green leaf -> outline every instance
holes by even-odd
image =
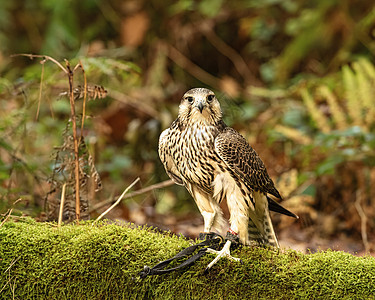
[[[216,16],[219,12],[222,6],[223,0],[205,0],[200,2],[198,8],[200,12],[204,15],[209,16],[207,17],[212,17]]]
[[[317,174],[317,175],[330,174],[334,174],[335,168],[338,164],[342,163],[344,160],[343,156],[337,155],[335,156],[331,156],[329,157],[320,164],[318,166],[316,170]]]

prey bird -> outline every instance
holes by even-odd
[[[230,227],[227,234],[227,241],[221,251],[210,250],[218,255],[208,266],[208,270],[222,257],[227,257],[234,260],[240,260],[229,255],[232,241],[239,239],[240,243],[246,245],[261,244],[279,247],[270,217],[270,210],[298,218],[296,215],[282,207],[272,198],[281,199],[280,195],[269,175],[263,162],[255,151],[241,134],[226,125],[222,119],[222,112],[219,101],[211,90],[204,88],[195,88],[186,92],[181,100],[178,117],[169,128],[163,131],[159,140],[159,155],[168,175],[176,184],[184,186],[194,199],[204,219],[204,233],[209,234],[213,229],[220,230],[223,224],[223,215],[220,205],[225,198],[230,214]]]

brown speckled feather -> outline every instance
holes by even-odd
[[[256,152],[248,143],[243,136],[233,129],[229,127],[226,127],[221,134],[216,137],[215,142],[215,149],[220,157],[228,166],[232,170],[241,178],[242,178],[246,186],[250,189],[255,191],[259,191],[265,194],[268,193],[280,199],[281,197],[268,174],[264,164]]]
[[[269,194],[281,199],[280,195],[269,176],[263,163],[256,152],[238,132],[231,128],[226,126],[222,119],[222,114],[219,102],[212,91],[202,88],[198,88],[187,91],[181,100],[178,118],[161,135],[159,141],[159,155],[169,177],[173,179],[175,183],[185,186],[194,199],[204,219],[204,232],[210,232],[212,228],[220,229],[223,222],[222,210],[220,204],[226,201],[230,214],[230,229],[237,233],[241,243],[249,245],[253,242],[279,247],[273,228],[269,213],[270,208],[282,213],[295,216],[267,196]]]

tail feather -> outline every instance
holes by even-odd
[[[279,244],[275,233],[274,230],[270,216],[269,211],[266,212],[266,217],[264,220],[264,230],[266,238],[266,244],[279,248]]]
[[[270,211],[278,212],[278,213],[282,214],[299,219],[299,217],[290,211],[281,206],[281,205],[272,199],[270,197],[266,196],[268,201],[268,206]]]
[[[247,244],[249,245],[253,245],[254,243],[258,245],[264,245],[273,246],[279,248],[279,244],[274,231],[270,218],[266,218],[263,223],[263,232],[260,231],[252,220],[253,219],[249,218],[248,229],[248,239]]]
[[[255,207],[255,211],[249,211],[248,234],[248,239],[247,244],[251,245],[254,241],[259,244],[273,246],[279,248],[279,244],[274,230],[270,216],[269,210],[268,199],[263,194],[259,193],[254,193]]]
[[[247,244],[251,245],[252,244],[255,242],[255,244],[260,245],[264,244],[265,242],[263,236],[254,223],[251,219],[252,218],[249,218],[248,229],[248,239]]]

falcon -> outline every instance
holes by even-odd
[[[163,131],[159,139],[159,155],[168,175],[176,184],[184,186],[194,199],[197,206],[204,219],[204,234],[208,235],[214,229],[220,231],[224,222],[222,210],[220,204],[226,201],[230,214],[230,227],[227,234],[227,240],[221,251],[209,250],[217,254],[216,258],[208,265],[207,269],[211,268],[221,257],[227,257],[234,260],[240,260],[230,255],[230,248],[233,241],[237,240],[244,245],[251,245],[258,244],[279,247],[270,217],[270,210],[298,218],[296,215],[279,205],[273,198],[282,199],[259,156],[242,135],[232,128],[228,127],[222,120],[222,112],[219,101],[211,90],[204,88],[195,88],[186,92],[181,100],[178,117],[169,128]]]

